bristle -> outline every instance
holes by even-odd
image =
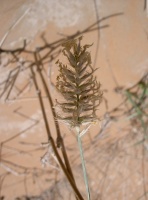
[[[60,107],[62,113],[61,115],[57,114],[57,119],[66,123],[73,127],[77,127],[82,125],[91,123],[95,123],[98,119],[96,115],[96,111],[101,101],[102,97],[102,92],[100,89],[100,82],[99,84],[94,76],[95,71],[91,65],[91,55],[87,50],[91,45],[87,45],[81,46],[82,36],[77,39],[73,39],[66,42],[62,45],[64,48],[62,52],[64,56],[66,56],[69,62],[69,66],[65,65],[58,61],[55,63],[59,65],[59,76],[57,77],[57,81],[56,86],[59,91],[63,96],[66,101],[62,102],[56,101],[58,107]]]

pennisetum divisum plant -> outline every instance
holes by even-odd
[[[102,92],[100,89],[100,83],[97,82],[96,77],[94,77],[94,73],[96,69],[91,66],[91,56],[87,49],[92,45],[87,45],[81,46],[82,36],[77,39],[73,39],[69,40],[62,44],[63,48],[63,55],[67,57],[68,61],[68,65],[62,64],[58,59],[57,63],[59,67],[59,74],[57,77],[56,87],[62,95],[64,100],[60,102],[56,99],[56,104],[57,120],[65,123],[72,128],[74,128],[77,135],[77,139],[79,147],[82,166],[84,178],[87,194],[87,199],[90,200],[90,192],[87,175],[83,153],[83,150],[81,141],[81,137],[85,134],[92,124],[96,123],[98,120],[96,113],[97,108],[101,102],[102,96]]]

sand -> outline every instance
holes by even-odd
[[[27,41],[29,50],[34,50],[44,44],[41,38],[42,33],[45,32],[45,37],[49,43],[56,41],[68,35],[84,30],[98,20],[101,20],[95,27],[96,30],[83,33],[83,44],[94,44],[90,49],[93,67],[99,67],[95,74],[104,92],[104,100],[100,106],[97,113],[100,118],[100,122],[91,128],[88,133],[83,139],[87,167],[92,195],[92,199],[111,200],[119,199],[130,200],[134,200],[140,198],[143,193],[143,181],[147,182],[141,174],[141,165],[142,150],[135,147],[130,146],[135,140],[128,134],[129,122],[124,117],[117,121],[111,120],[107,127],[99,137],[98,134],[107,120],[107,112],[118,106],[123,101],[123,94],[115,92],[115,88],[122,88],[127,89],[135,85],[148,71],[148,14],[143,1],[133,0],[135,1],[115,0],[111,1],[105,0],[92,1],[88,0],[83,1],[69,0],[61,1],[57,0],[49,1],[34,0],[29,1],[21,0],[1,0],[0,5],[0,42],[1,48],[8,49],[13,49],[22,47],[24,38]],[[14,99],[18,95],[18,91],[24,87],[30,75],[26,70],[18,79],[16,85],[11,94],[11,101],[4,103],[4,98],[2,98],[0,106],[0,141],[4,143],[2,148],[0,173],[1,177],[1,195],[10,200],[20,196],[26,195],[30,196],[37,195],[39,199],[74,199],[72,191],[59,167],[51,155],[49,166],[43,168],[40,161],[47,149],[42,147],[41,143],[47,142],[47,137],[41,111],[36,93],[34,87],[30,84],[18,98]],[[75,136],[65,125],[61,124],[61,130],[79,188],[85,197],[85,189],[83,181],[79,155]],[[60,96],[50,82],[55,83],[58,70],[54,60],[47,64],[45,73],[48,81],[53,101]],[[5,58],[0,66],[0,82],[6,79],[10,71],[15,66],[3,67],[9,57]],[[54,122],[52,114],[46,98],[43,99],[46,106],[51,132],[55,132]],[[6,140],[16,135],[15,138],[7,142]],[[59,55],[57,59],[63,59],[63,55]],[[23,174],[25,169],[30,169],[27,171],[27,175]],[[14,165],[16,165],[26,167],[23,169]],[[108,108],[106,108],[105,99],[108,103]],[[127,144],[129,150],[124,150]],[[148,178],[146,171],[145,178]],[[128,157],[128,153],[133,155]],[[3,84],[0,88],[2,90]]]

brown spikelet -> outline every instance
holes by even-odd
[[[62,115],[57,114],[57,119],[65,122],[73,127],[96,122],[98,119],[96,115],[96,111],[101,101],[102,97],[102,92],[100,89],[100,82],[99,84],[94,76],[95,71],[91,65],[91,58],[90,53],[86,50],[92,45],[87,45],[81,46],[82,36],[77,39],[73,39],[66,42],[62,45],[64,47],[62,52],[67,58],[69,62],[68,66],[63,64],[59,61],[56,62],[59,66],[59,74],[57,80],[56,86],[59,92],[64,96],[65,102],[60,102],[56,100],[58,108],[59,106],[62,112],[63,111]]]

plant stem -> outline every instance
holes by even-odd
[[[49,89],[42,73],[43,65],[42,61],[41,63],[41,58],[39,53],[34,53],[34,57],[36,62],[37,70],[39,74],[41,80],[45,91],[47,96],[48,101],[52,111],[53,116],[56,120],[56,115],[54,107],[50,93]],[[68,158],[65,148],[64,142],[62,138],[58,122],[54,120],[55,124],[56,131],[57,135],[57,141],[60,141],[58,142],[57,143],[57,147],[60,147],[61,145],[61,149],[65,163],[67,170],[69,173],[69,174],[73,180],[73,181],[76,187],[76,184],[73,174]],[[77,196],[76,195],[76,200],[78,200]]]
[[[35,88],[37,92],[40,105],[43,116],[44,121],[46,130],[48,137],[49,142],[50,142],[56,157],[57,157],[60,167],[61,165],[61,169],[62,169],[70,184],[73,189],[75,194],[79,200],[84,200],[81,194],[76,186],[74,181],[73,180],[71,176],[67,170],[58,152],[55,144],[50,131],[49,125],[46,114],[44,105],[40,89],[39,90],[38,84],[35,73],[32,67],[30,67],[31,72],[33,81],[34,83]]]
[[[81,139],[80,132],[80,128],[77,127],[76,129],[77,133],[77,137],[79,149],[80,153],[81,161],[83,172],[84,180],[86,188],[87,194],[87,199],[90,200],[91,200],[90,195],[90,191],[88,181],[87,173],[85,164],[85,160],[84,157],[82,144]]]

